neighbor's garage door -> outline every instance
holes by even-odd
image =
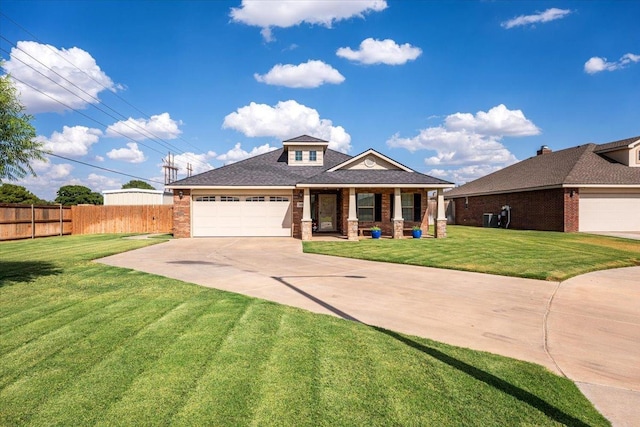
[[[595,231],[640,231],[640,193],[584,193],[582,189],[580,193],[579,210],[579,230],[584,232]]]
[[[261,196],[218,196],[195,196],[193,200],[192,220],[194,237],[219,236],[291,236],[291,197],[285,196],[271,196],[267,195]]]

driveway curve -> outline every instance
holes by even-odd
[[[572,378],[583,392],[614,425],[632,426],[640,417],[640,287],[637,283],[640,276],[640,267],[596,272],[560,283],[440,269],[375,262],[302,253],[300,241],[288,238],[204,238],[200,239],[178,239],[97,260],[104,264],[133,269],[272,301],[477,350],[487,351],[540,364],[555,372]]]

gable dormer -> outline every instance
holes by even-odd
[[[289,166],[324,166],[324,155],[329,144],[329,142],[324,140],[306,135],[303,135],[298,137],[283,141],[283,146],[286,153],[287,151],[287,162]]]
[[[596,148],[595,152],[612,160],[630,167],[640,167],[640,138],[633,138],[616,142],[608,144],[604,144]]]

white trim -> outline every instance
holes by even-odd
[[[296,188],[296,186],[217,186],[213,185],[209,186],[189,185],[181,185],[179,186],[168,186],[165,188],[172,189],[178,189],[201,190],[239,190],[237,191],[246,190],[256,190],[260,191],[281,190],[292,190]]]
[[[131,193],[140,193],[153,194],[157,194],[172,193],[167,191],[159,190],[142,189],[136,188],[129,188],[125,189],[105,190],[102,191],[103,194],[108,194]]]
[[[454,188],[455,184],[396,184],[398,183],[390,184],[379,184],[375,183],[357,184],[346,183],[342,184],[297,184],[296,188],[370,188],[417,188],[421,189]]]
[[[365,157],[369,155],[375,156],[391,164],[404,171],[409,172],[415,172],[415,171],[382,154],[378,152],[373,149],[369,149],[364,152],[341,163],[326,171],[327,172],[333,172],[341,169],[345,167],[358,162]]]
[[[566,188],[613,188],[621,189],[628,188],[640,188],[640,184],[579,184],[575,185],[564,184],[563,187]]]

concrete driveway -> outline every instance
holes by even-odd
[[[495,353],[540,364],[573,380],[607,418],[618,426],[637,425],[640,416],[640,267],[595,272],[560,283],[420,267],[373,262],[302,253],[300,241],[288,238],[210,238],[206,239],[180,239],[101,259],[101,263],[143,271],[268,300],[456,345]]]

